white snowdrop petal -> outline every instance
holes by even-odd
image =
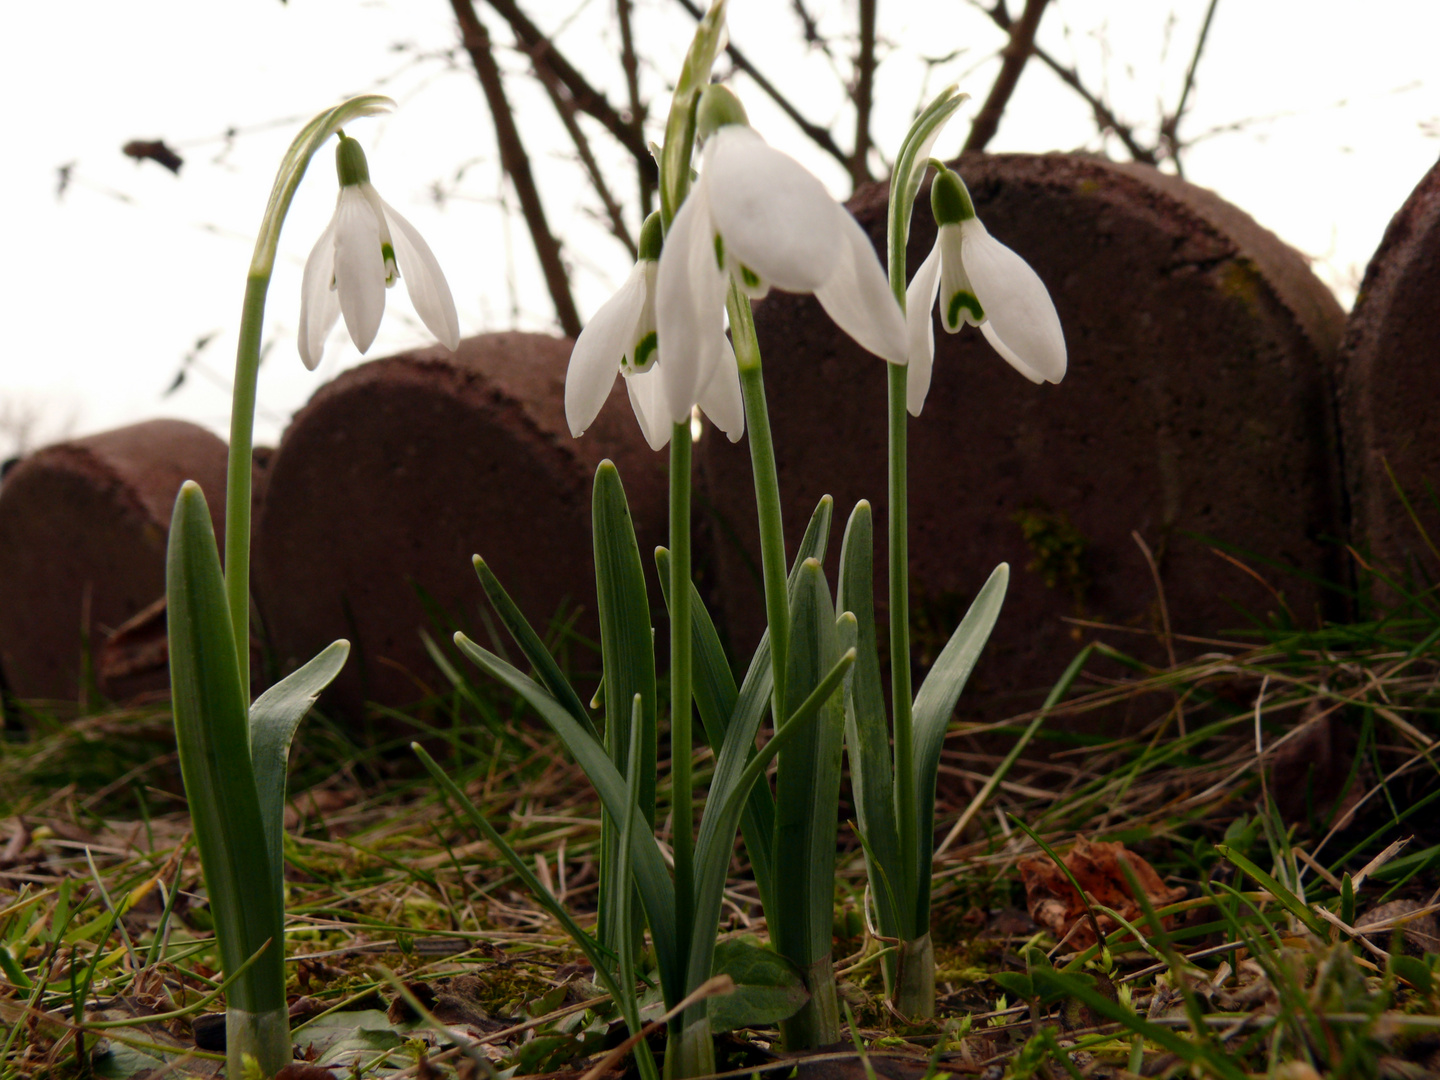
[[[703,414],[725,433],[732,443],[739,441],[745,430],[745,415],[737,362],[731,343],[722,334],[721,343],[721,356],[706,387],[702,392],[697,403]]]
[[[338,298],[332,286],[335,252],[335,227],[333,217],[308,256],[302,279],[302,291],[297,344],[302,361],[309,370],[314,370],[322,358],[326,340],[340,313]]]
[[[906,313],[909,354],[907,381],[907,408],[912,416],[920,416],[931,383],[934,355],[934,336],[933,313],[940,277],[941,250],[938,241],[916,272],[907,290],[907,308]]]
[[[335,276],[340,308],[350,335],[359,351],[364,353],[374,341],[385,307],[385,266],[381,251],[380,222],[358,186],[342,186],[335,218]]]
[[[937,246],[941,252],[940,286],[938,291],[942,324],[948,333],[957,333],[966,323],[978,326],[984,319],[976,317],[969,305],[955,303],[957,295],[969,294],[977,297],[973,283],[966,272],[963,260],[964,246],[964,234],[960,225],[944,225],[937,232]]]
[[[658,451],[667,446],[674,426],[669,422],[664,395],[664,387],[659,371],[652,369],[647,372],[630,376],[624,379],[631,405],[643,435],[652,450]]]
[[[980,325],[981,332],[997,353],[1013,367],[1033,383],[1041,384],[1046,381],[1045,377],[1033,369],[1012,350],[1006,344],[1000,337],[991,321],[988,320]]]
[[[1016,253],[991,237],[977,219],[962,224],[965,231],[962,251],[966,272],[996,336],[1004,342],[1010,353],[1006,358],[1014,365],[1017,359],[1031,372],[1039,374],[1044,380],[1058,383],[1064,377],[1067,361],[1065,343],[1057,313],[1046,288],[1030,266]]]
[[[791,157],[768,146],[754,131],[739,124],[722,127],[709,139],[703,163],[704,176],[710,192],[711,216],[725,243],[727,257],[733,257],[773,287],[796,292],[814,292],[824,283],[842,252],[843,240],[837,233],[837,205],[821,182]]]
[[[896,301],[868,236],[858,223],[844,208],[832,203],[834,220],[831,230],[842,242],[831,275],[814,291],[816,298],[839,327],[866,349],[892,363],[906,364],[908,356],[906,320]]]
[[[716,260],[713,227],[710,220],[707,185],[702,176],[675,217],[661,253],[656,281],[656,315],[660,373],[670,422],[686,423],[701,390],[706,386],[719,356],[719,340],[723,332],[723,306],[726,286],[724,274]]]
[[[378,199],[388,225],[400,272],[416,312],[424,324],[439,341],[452,351],[457,348],[460,339],[457,312],[447,280],[428,244],[414,227],[392,207]]]
[[[565,395],[566,419],[573,436],[579,437],[590,425],[607,399],[618,373],[621,358],[631,346],[644,303],[645,285],[642,264],[637,264],[619,289],[592,317],[582,331],[573,348],[566,376]]]

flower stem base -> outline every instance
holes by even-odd
[[[678,1033],[672,1033],[667,1045],[663,1070],[664,1080],[679,1080],[712,1075],[716,1072],[713,1036],[708,1016],[685,1025]]]
[[[233,1007],[226,1012],[226,1044],[227,1076],[239,1080],[243,1077],[252,1076],[257,1065],[261,1076],[272,1077],[293,1060],[288,1013],[284,1007],[261,1013],[256,1013]],[[255,1063],[247,1067],[246,1058]]]
[[[918,938],[900,943],[892,1002],[896,1010],[905,1017],[914,1020],[928,1019],[934,1017],[935,1003],[935,966],[933,945],[931,936],[927,933]]]
[[[802,972],[811,997],[797,1014],[780,1023],[782,1038],[787,1052],[830,1046],[840,1041],[839,1009],[835,978],[831,954],[827,954],[819,960],[807,966]]]

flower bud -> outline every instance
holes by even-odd
[[[638,245],[638,261],[659,261],[663,243],[663,227],[660,212],[652,212],[643,223],[640,233]]]
[[[941,168],[932,183],[931,194],[932,209],[937,225],[958,224],[977,216],[967,188],[958,174],[947,168]]]
[[[709,138],[714,132],[727,125],[739,125],[748,126],[748,117],[742,103],[735,94],[726,87],[717,84],[708,86],[701,97],[697,112],[697,137],[703,141]]]
[[[370,182],[367,159],[359,142],[346,136],[341,131],[338,135],[336,155],[337,171],[341,187],[352,186]]]

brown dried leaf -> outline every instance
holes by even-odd
[[[1142,909],[1131,894],[1119,860],[1124,859],[1151,903],[1157,907],[1177,901],[1185,896],[1184,887],[1167,887],[1150,864],[1118,842],[1091,842],[1081,835],[1063,861],[1093,903],[1112,908],[1133,923],[1142,916]],[[1069,934],[1069,945],[1078,951],[1096,942],[1081,899],[1062,870],[1043,854],[1020,859],[1019,868],[1027,892],[1027,906],[1034,921],[1060,939]],[[1100,914],[1100,927],[1107,934],[1119,926],[1113,919]],[[1169,916],[1163,921],[1168,930],[1174,921]]]

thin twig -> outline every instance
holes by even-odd
[[[544,64],[535,64],[535,72],[546,91],[575,147],[592,185],[604,208],[612,234],[626,247],[632,258],[638,257],[638,249],[625,223],[622,208],[611,193],[602,171],[591,149],[588,138],[579,124],[573,99],[550,67]]]
[[[1018,20],[1013,21],[1009,30],[1009,41],[1002,51],[1003,60],[1001,68],[982,106],[973,123],[963,148],[965,152],[984,150],[996,133],[1007,103],[1013,95],[1025,66],[1035,49],[1035,36],[1048,0],[1026,0],[1025,7]]]
[[[826,128],[810,121],[733,45],[728,45],[726,51],[736,68],[746,73],[816,145],[832,156],[843,166],[849,169],[850,157],[834,140]],[[690,0],[675,0],[698,21],[704,17],[704,10]]]
[[[572,338],[578,337],[582,327],[569,287],[568,275],[561,259],[558,241],[550,231],[527,155],[506,96],[488,31],[478,17],[470,0],[450,0],[461,29],[463,45],[471,57],[493,118],[502,164],[513,184],[563,331]]]
[[[617,16],[621,37],[621,64],[625,75],[629,105],[629,120],[638,141],[644,145],[644,123],[648,110],[640,95],[638,58],[635,50],[631,14],[631,0],[617,0]],[[642,216],[648,216],[652,209],[656,188],[652,158],[647,167],[637,162],[637,176]]]
[[[1090,108],[1100,130],[1113,132],[1135,161],[1156,166],[1159,159],[1155,150],[1141,145],[1136,139],[1133,128],[1119,119],[1103,100],[1085,86],[1075,68],[1065,66],[1038,44],[1033,49],[1034,56],[1039,59],[1084,100]],[[986,14],[1003,30],[1009,31],[1014,21],[1002,5],[989,9],[977,0],[969,0],[970,4]]]
[[[856,120],[854,151],[848,166],[853,185],[857,187],[872,178],[867,161],[871,145],[869,126],[873,103],[873,89],[876,60],[875,55],[877,0],[859,0],[859,54],[857,59],[854,97]]]
[[[652,184],[658,180],[658,169],[644,139],[642,130],[632,122],[627,122],[602,93],[593,87],[556,47],[520,9],[515,0],[485,0],[509,24],[518,42],[529,54],[533,62],[547,64],[570,92],[577,108],[599,121],[622,144],[635,160],[638,167],[648,175]]]
[[[1219,0],[1210,0],[1186,74],[1180,97],[1174,110],[1169,116],[1163,116],[1160,127],[1160,135],[1178,172],[1183,175],[1179,154],[1182,147],[1178,133],[1179,124],[1183,118],[1194,83],[1196,71],[1204,48]]]

